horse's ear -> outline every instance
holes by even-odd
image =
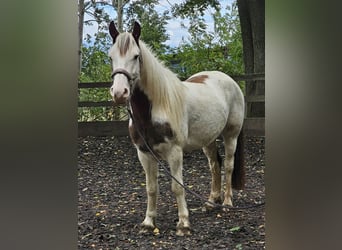
[[[141,27],[139,23],[135,21],[134,24],[133,30],[132,34],[137,44],[138,46],[139,44],[139,39],[141,32]]]
[[[113,21],[111,21],[109,27],[109,31],[111,36],[113,40],[113,44],[114,44],[116,39],[119,34],[118,30],[117,30]]]

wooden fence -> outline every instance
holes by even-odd
[[[264,136],[265,134],[265,77],[263,73],[261,74],[257,74],[236,76],[232,76],[233,79],[237,81],[243,81],[246,83],[246,93],[245,97],[246,105],[246,114],[243,129],[245,134],[255,136]],[[78,134],[80,137],[89,136],[124,136],[128,135],[128,119],[123,121],[104,121],[82,122],[78,122]],[[113,101],[101,101],[97,102],[89,101],[81,101],[77,104],[79,108],[84,107],[113,107]],[[78,89],[89,88],[105,88],[109,89],[112,83],[110,82],[99,82],[95,83],[78,83]],[[250,88],[247,88],[248,84]]]

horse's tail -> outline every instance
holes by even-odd
[[[245,183],[245,178],[244,159],[244,139],[242,129],[238,137],[236,151],[235,150],[234,161],[234,166],[232,176],[232,187],[235,189],[240,190],[244,189]]]

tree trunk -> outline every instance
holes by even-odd
[[[118,0],[117,12],[118,24],[118,30],[119,32],[123,32],[123,9],[122,0]]]
[[[112,0],[112,5],[117,12],[117,27],[119,32],[123,32],[123,9],[125,5],[130,1],[128,0]]]
[[[84,14],[84,10],[85,12],[84,5],[84,0],[79,0],[78,11],[78,30],[79,40],[78,55],[79,53],[78,60],[78,66],[79,74],[77,75],[80,75],[81,69],[82,56],[81,51],[82,44],[83,38],[83,32]]]
[[[237,0],[241,29],[243,44],[243,48],[245,71],[246,74],[261,73],[265,72],[265,0]],[[247,98],[251,96],[261,95],[265,95],[265,81],[246,81],[246,94]],[[254,102],[247,104],[246,117],[265,117],[265,102]]]
[[[128,0],[112,0],[112,5],[115,10],[116,10],[117,14],[117,26],[116,26],[119,32],[123,32],[123,9],[125,5],[130,1]],[[121,106],[115,106],[113,112],[113,119],[115,120],[119,120],[122,115],[122,109],[119,107]]]

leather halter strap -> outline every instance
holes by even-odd
[[[112,76],[113,79],[114,77],[114,76],[118,74],[122,74],[125,75],[129,82],[133,80],[133,79],[130,73],[124,69],[122,68],[118,68],[114,70],[111,76]]]

